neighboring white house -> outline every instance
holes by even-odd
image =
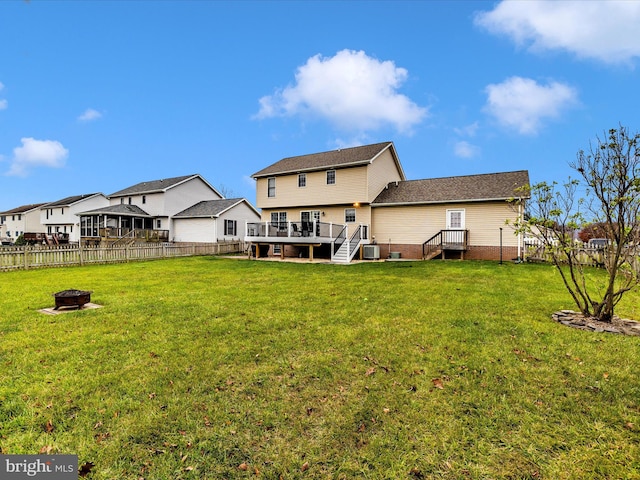
[[[247,221],[256,222],[260,217],[258,213],[244,198],[226,199],[199,174],[142,182],[118,191],[108,196],[109,206],[81,212],[82,238],[88,241],[95,241],[127,237],[150,241],[201,242],[209,243],[227,239],[243,239],[245,234],[245,225]]]
[[[232,199],[223,199],[202,201],[180,212],[173,216],[173,240],[177,242],[214,242],[224,240],[244,239],[246,232],[246,222],[260,222],[260,214],[245,198],[234,198]]]
[[[60,241],[93,243],[110,240],[115,241],[124,237],[141,241],[164,241],[210,243],[222,240],[243,239],[246,234],[246,223],[260,221],[260,213],[244,198],[227,199],[199,174],[141,182],[106,196],[100,193],[70,196],[54,202],[24,206],[0,213],[0,239],[4,243],[12,243],[20,234],[27,233],[52,235]]]
[[[45,204],[36,204],[24,205],[5,212],[0,212],[0,240],[13,243],[18,237],[26,232],[45,233],[46,230],[44,226],[40,224],[40,207]]]
[[[67,197],[57,201],[45,204],[40,207],[40,223],[45,229],[45,233],[50,234],[67,234],[70,242],[78,242],[80,239],[80,220],[79,213],[88,209],[100,208],[108,205],[109,201],[102,193],[91,193]]]

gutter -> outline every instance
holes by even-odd
[[[279,171],[261,174],[255,174],[250,177],[256,179],[265,177],[269,177],[281,175],[286,175],[294,173],[310,172],[317,171],[323,171],[329,169],[347,168],[349,167],[365,165],[371,163],[373,159],[348,163],[307,168]]]
[[[511,197],[506,198],[492,198],[470,199],[447,200],[429,201],[403,202],[396,202],[374,203],[369,204],[372,207],[395,206],[405,206],[428,205],[444,204],[459,203],[474,203],[494,201],[508,201]]]

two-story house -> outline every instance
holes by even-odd
[[[86,209],[99,208],[108,205],[108,199],[100,192],[70,196],[44,205],[40,208],[40,223],[45,229],[45,233],[52,235],[64,236],[66,241],[74,243],[80,241],[80,218],[78,214]]]
[[[262,221],[267,223],[248,237],[263,253],[267,245],[274,245],[274,250],[284,256],[307,254],[311,257],[318,255],[348,261],[355,255],[357,245],[370,243],[371,236],[372,203],[383,188],[391,181],[403,181],[405,177],[393,144],[387,142],[378,144],[285,158],[251,175],[256,181],[257,206],[262,210]]]
[[[4,212],[0,212],[0,240],[6,243],[13,243],[18,237],[26,232],[31,232],[44,233],[46,230],[44,226],[40,224],[40,208],[44,203],[25,205]]]
[[[184,176],[141,182],[108,195],[108,206],[82,212],[81,219],[83,241],[115,240],[125,238],[149,241],[214,242],[219,239],[234,238],[243,238],[245,234],[244,228],[247,222],[259,219],[258,212],[243,199],[228,201],[198,173]],[[226,220],[234,221],[242,227],[233,231],[233,236],[230,228],[224,229]],[[223,226],[217,226],[219,216]]]
[[[515,258],[521,256],[522,240],[505,226],[506,219],[514,220],[523,213],[507,201],[518,194],[519,188],[529,184],[528,173],[524,171],[407,181],[392,141],[377,144],[285,158],[255,173],[257,205],[262,211],[261,223],[249,224],[246,240],[252,242],[259,256],[268,255],[322,257],[337,262],[348,262],[358,255],[378,257],[427,258]],[[372,244],[376,247],[361,248]]]

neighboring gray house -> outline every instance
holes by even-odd
[[[180,212],[173,216],[173,240],[177,242],[214,242],[224,240],[243,239],[246,234],[246,226],[248,222],[257,222],[261,219],[259,213],[245,198],[234,198],[232,199],[223,199],[202,201]]]

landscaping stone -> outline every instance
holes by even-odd
[[[636,336],[640,336],[640,322],[628,319],[622,319],[615,315],[610,323],[600,321],[593,317],[585,317],[582,313],[571,310],[562,310],[552,314],[552,319],[566,326],[583,330],[599,333],[607,333],[622,334]]]

